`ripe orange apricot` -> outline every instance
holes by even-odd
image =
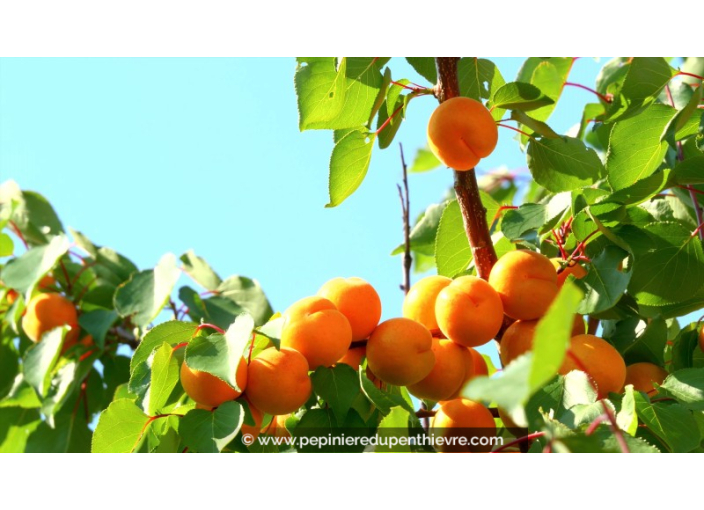
[[[506,330],[501,340],[500,349],[500,357],[503,365],[506,366],[515,359],[532,349],[535,332],[538,320],[530,321],[521,321],[519,320],[510,325]],[[579,315],[575,315],[571,336],[579,335],[585,333],[584,319]]]
[[[597,388],[599,398],[605,398],[610,392],[617,393],[621,392],[626,378],[626,365],[619,352],[605,340],[590,334],[582,334],[572,338],[564,361],[557,373],[564,375],[573,370],[580,370],[585,372],[591,377]]]
[[[499,259],[490,272],[489,283],[499,294],[502,301],[505,314],[512,318],[519,320],[534,320],[543,316],[554,299],[558,292],[556,271],[548,258],[541,254],[527,250],[516,250],[507,253]]]
[[[29,338],[34,342],[39,342],[45,333],[57,327],[65,325],[69,326],[78,333],[78,318],[76,309],[72,302],[60,294],[54,293],[45,293],[37,295],[30,300],[27,306],[26,313],[22,320],[22,327]]]
[[[376,377],[389,384],[405,386],[417,383],[428,375],[431,371],[435,362],[435,356],[432,350],[432,337],[429,331],[419,323],[407,318],[393,318],[381,323],[372,334],[367,344],[367,356],[368,366]]]
[[[557,272],[557,282],[558,288],[562,288],[566,279],[569,275],[573,275],[577,279],[583,279],[587,274],[587,270],[577,262],[571,261],[563,270],[559,271],[563,267],[565,261],[560,258],[552,258],[551,261]]]
[[[18,295],[17,291],[13,289],[9,289],[6,294],[6,299],[8,306],[10,306],[14,304],[17,299]]]
[[[463,171],[469,170],[475,167],[481,158],[486,157],[492,153],[498,143],[498,131],[495,120],[487,109],[481,102],[465,97],[456,97],[445,101],[438,106],[430,117],[427,130],[427,134],[429,146],[434,155],[445,165],[456,170]]]
[[[471,357],[466,348],[449,340],[444,340],[432,338],[432,351],[435,357],[435,362],[429,374],[419,382],[408,386],[408,391],[419,399],[425,398],[436,401],[448,400],[457,394],[467,379],[472,377],[474,365],[466,363],[465,356]]]
[[[485,344],[495,337],[502,325],[504,315],[502,302],[500,296],[486,281],[474,276],[463,276],[456,279],[439,293],[435,305],[435,312],[439,328],[446,337],[459,344],[468,347],[476,347]]]
[[[243,392],[234,389],[229,384],[215,376],[203,371],[196,370],[188,367],[185,361],[181,364],[180,376],[181,384],[184,390],[192,400],[203,406],[212,408],[217,407],[227,401],[234,400],[240,396]],[[242,358],[239,363],[235,375],[238,387],[242,390],[247,386],[248,373],[246,360]]]
[[[348,319],[341,313],[337,309],[331,301],[322,297],[316,296],[302,299],[290,306],[284,313],[285,320],[281,338],[281,346],[291,348],[301,353],[307,360],[310,369],[314,370],[320,366],[329,367],[343,357],[349,348],[352,341],[352,330]]]
[[[471,361],[473,365],[473,377],[482,376],[488,376],[488,367],[486,362],[483,356],[479,352],[472,348],[466,348],[471,357]]]
[[[346,278],[338,277],[327,282],[322,286],[317,295],[330,300],[336,307],[349,321],[352,331],[352,341],[360,341],[368,338],[379,323],[382,311],[381,301],[377,292],[369,283],[362,279],[357,277]]]
[[[352,367],[356,371],[358,370],[363,358],[366,356],[366,346],[359,346],[361,347],[350,348],[347,352],[336,364],[344,363]]]
[[[433,435],[445,438],[446,442],[454,441],[454,444],[440,445],[440,451],[446,453],[488,452],[493,448],[489,442],[490,438],[496,436],[496,424],[490,411],[483,404],[466,399],[456,399],[443,403],[433,418],[431,424]],[[460,445],[458,440],[463,437],[468,441],[480,441],[488,444],[466,445]]]
[[[704,351],[704,328],[703,326],[699,333],[699,338],[698,336],[700,350]]]
[[[288,414],[300,408],[310,397],[312,390],[312,384],[308,375],[309,367],[307,360],[302,354],[293,349],[282,347],[280,351],[273,348],[264,349],[249,365],[246,396],[251,403],[262,412],[273,415]]]
[[[432,275],[424,278],[415,283],[409,290],[408,294],[404,298],[402,313],[403,317],[408,318],[420,323],[432,332],[439,329],[435,312],[435,305],[438,294],[446,287],[452,283],[452,279],[444,276],[436,275]]]
[[[39,290],[44,291],[45,291],[49,290],[56,285],[56,280],[50,275],[44,275],[46,276],[42,277],[38,285]]]
[[[654,386],[654,382],[660,386],[668,375],[667,371],[661,367],[652,363],[645,362],[641,362],[630,365],[626,368],[626,376],[624,386],[632,384],[635,390],[645,392],[650,395],[657,392]]]

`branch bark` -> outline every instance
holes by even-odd
[[[481,202],[475,169],[467,171],[455,172],[454,188],[463,218],[464,226],[474,258],[474,262],[479,277],[487,280],[492,267],[497,259],[486,219],[486,209]],[[459,57],[436,57],[436,65],[438,77],[438,82],[435,88],[435,95],[441,103],[447,100],[460,95],[457,66],[459,61]]]

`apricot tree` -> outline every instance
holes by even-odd
[[[420,147],[410,170],[446,172],[455,197],[430,206],[411,224],[407,174],[401,191],[405,239],[393,253],[402,255],[405,268],[403,318],[381,317],[380,301],[372,283],[356,278],[323,281],[319,295],[284,304],[277,314],[256,280],[241,275],[223,279],[197,254],[165,255],[154,268],[139,270],[126,256],[92,243],[84,233],[66,229],[45,197],[7,181],[0,188],[0,451],[197,452],[321,451],[304,439],[341,437],[376,438],[376,442],[337,442],[323,448],[335,451],[548,451],[702,452],[704,436],[704,330],[697,318],[704,306],[704,124],[702,102],[703,58],[617,58],[604,65],[591,92],[595,98],[574,118],[576,128],[563,135],[550,127],[551,115],[569,81],[574,58],[528,58],[513,81],[505,79],[496,63],[485,58],[407,58],[426,85],[393,76],[394,61],[387,58],[299,58],[295,72],[300,129],[331,129],[334,141],[329,170],[329,207],[340,206],[364,181],[375,147],[389,148],[417,100],[440,102],[428,126],[429,150]],[[525,153],[532,179],[515,204],[518,187],[509,174],[481,187],[474,167],[495,148],[497,137],[512,136]],[[504,444],[430,446],[419,437],[499,437]],[[505,366],[497,370],[476,349],[497,349]],[[432,262],[434,274],[409,285],[413,259],[420,273]],[[381,439],[414,439],[392,449]],[[182,271],[194,281],[175,289]]]

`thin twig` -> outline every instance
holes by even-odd
[[[403,175],[403,188],[399,184],[397,186],[401,202],[403,221],[404,243],[403,272],[403,280],[402,289],[406,295],[410,289],[410,274],[412,263],[410,236],[410,208],[409,191],[407,171],[407,165],[405,161],[402,144],[399,142],[400,153]]]

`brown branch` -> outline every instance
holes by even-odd
[[[407,169],[407,165],[405,161],[402,144],[399,143],[400,152],[403,174],[403,188],[399,185],[397,185],[401,203],[403,219],[404,239],[403,278],[402,290],[407,295],[410,289],[410,274],[412,262],[410,239],[410,210],[409,191]]]
[[[136,349],[139,344],[139,342],[132,333],[122,327],[118,326],[109,331],[116,336],[118,343],[122,343],[127,345],[131,347],[132,349]]]
[[[588,334],[595,335],[599,326],[599,319],[595,318],[596,317],[589,316],[588,321]]]
[[[486,280],[497,258],[486,219],[486,210],[481,201],[475,171],[474,169],[467,171],[455,172],[455,191],[462,215],[465,229],[474,258],[474,261],[478,276]],[[436,65],[438,77],[438,82],[435,88],[435,95],[441,103],[444,101],[460,95],[457,67],[460,58],[454,57],[436,57]]]

